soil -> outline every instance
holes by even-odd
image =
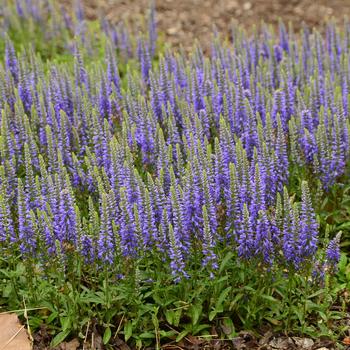
[[[214,25],[220,33],[229,34],[232,21],[242,24],[248,30],[262,22],[276,25],[281,18],[285,23],[291,22],[296,30],[300,29],[304,23],[311,27],[322,27],[324,22],[333,18],[336,23],[342,22],[345,16],[350,16],[350,0],[154,0],[157,13],[157,25],[159,32],[164,33],[166,41],[177,46],[181,45],[188,50],[197,39],[205,48],[209,48],[211,35]],[[133,22],[148,11],[151,0],[82,0],[88,18],[96,18],[102,15],[115,22],[124,19]],[[68,4],[73,1],[66,0]]]

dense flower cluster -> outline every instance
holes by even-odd
[[[137,259],[155,254],[168,262],[175,280],[188,276],[187,266],[193,253],[200,254],[203,266],[212,274],[218,268],[218,253],[222,247],[230,247],[242,261],[254,261],[268,269],[276,266],[298,271],[309,265],[318,265],[319,227],[313,207],[310,181],[326,190],[344,173],[349,154],[350,110],[349,95],[350,71],[349,67],[350,25],[346,24],[342,37],[332,24],[327,27],[325,38],[306,29],[297,38],[281,24],[277,36],[263,27],[260,34],[249,37],[238,28],[233,31],[232,43],[223,45],[214,37],[210,58],[196,48],[189,59],[172,52],[157,53],[153,10],[150,17],[148,34],[130,38],[104,21],[102,27],[107,36],[103,61],[91,67],[87,64],[89,55],[84,31],[76,32],[85,24],[79,7],[74,22],[64,14],[65,21],[55,21],[52,15],[50,25],[70,27],[78,37],[71,49],[75,65],[46,63],[28,51],[17,54],[10,39],[5,36],[6,50],[0,70],[1,147],[0,186],[0,241],[2,249],[19,249],[22,253],[43,262],[58,254],[78,254],[88,263],[114,267],[123,259]],[[17,14],[41,22],[42,18],[34,5],[42,2],[17,0]],[[288,184],[295,182],[293,169],[304,169],[299,201],[288,193]],[[139,61],[135,70],[131,59],[128,71],[121,77],[117,53],[124,50]],[[338,240],[333,240],[327,250],[327,264],[336,264],[339,257]]]

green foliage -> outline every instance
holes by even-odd
[[[342,232],[342,242],[341,246],[343,250],[349,253],[350,251],[350,183],[344,183],[338,182],[324,197],[320,209],[321,222],[323,223],[325,229],[330,235],[334,235],[336,233],[340,231]],[[349,175],[346,176],[349,178]]]
[[[29,310],[29,324],[34,331],[44,324],[52,336],[52,347],[72,337],[84,339],[87,327],[94,327],[101,334],[105,345],[117,337],[140,348],[154,344],[159,348],[162,343],[170,341],[179,341],[189,335],[211,338],[211,331],[214,326],[220,338],[232,338],[242,329],[258,332],[261,324],[270,324],[276,332],[288,332],[292,334],[304,334],[312,337],[325,336],[335,339],[346,330],[337,324],[346,310],[346,301],[342,291],[350,287],[350,269],[347,258],[343,255],[341,260],[337,277],[322,284],[312,282],[293,273],[273,271],[269,274],[255,269],[247,264],[238,264],[232,251],[227,251],[220,258],[221,263],[217,275],[210,280],[205,272],[192,279],[186,279],[177,284],[173,284],[166,264],[160,265],[155,269],[146,257],[138,263],[147,265],[140,276],[137,266],[132,266],[131,277],[119,278],[103,271],[91,272],[91,268],[76,262],[68,262],[74,264],[75,274],[65,275],[60,261],[50,262],[50,266],[42,267],[20,262],[20,257],[7,257],[1,260],[0,279],[0,304],[11,310],[23,309],[23,299]],[[42,277],[43,268],[48,269],[50,278],[46,279]],[[341,309],[332,309],[333,304],[342,305]]]

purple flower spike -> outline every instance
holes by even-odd
[[[340,260],[340,243],[341,233],[339,232],[334,239],[331,240],[326,250],[326,261],[329,268],[333,271],[335,271]]]

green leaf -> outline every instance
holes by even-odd
[[[133,329],[132,323],[129,320],[124,326],[124,334],[126,343],[129,339],[130,339],[132,335]]]
[[[29,320],[30,327],[35,328],[39,328],[43,323],[43,319],[40,317],[31,316]]]
[[[317,312],[325,323],[326,321],[327,323],[328,319],[327,315],[323,312],[319,310],[319,311]],[[322,320],[319,320],[319,324],[320,322]]]
[[[228,293],[231,291],[232,287],[228,287],[222,291],[215,305],[215,308],[217,311],[222,309],[222,304],[227,297]],[[220,312],[222,312],[221,310]]]
[[[307,311],[318,310],[320,309],[321,305],[315,303],[309,300],[306,300],[305,304],[306,308]]]
[[[189,331],[187,330],[185,330],[181,332],[176,338],[176,342],[178,342],[182,340],[187,334],[188,336]]]
[[[281,325],[281,321],[271,317],[266,317],[264,318],[272,324],[276,326],[277,326]]]
[[[228,280],[229,279],[229,275],[225,275],[225,276],[219,278],[215,283],[219,284]]]
[[[71,321],[70,317],[61,317],[60,320],[62,326],[62,330],[65,331],[70,329],[71,327]]]
[[[197,323],[202,312],[202,305],[196,304],[192,305],[191,306],[189,309],[189,314],[191,318],[192,322],[192,325],[198,324]]]
[[[161,330],[160,329],[159,333],[161,337],[166,338],[171,338],[175,336],[177,334],[176,331],[172,330],[169,331]]]
[[[155,334],[150,332],[143,332],[145,333],[141,333],[139,336],[140,338],[145,339],[153,339],[155,338]]]
[[[195,335],[201,332],[202,330],[207,329],[211,327],[211,325],[207,324],[201,324],[197,326],[193,329],[193,335]]]
[[[247,285],[242,288],[245,290],[250,291],[255,293],[257,291],[255,289],[250,286]]]
[[[70,331],[71,330],[66,330],[57,334],[52,340],[50,344],[51,347],[55,347],[65,340],[65,338],[69,335]]]
[[[4,269],[0,269],[0,271],[5,277],[10,278],[11,278],[11,274],[7,271]]]
[[[45,301],[43,301],[42,304],[42,306],[46,308],[50,311],[52,312],[56,312],[57,310],[55,306],[49,302]]]
[[[277,299],[276,299],[270,295],[262,294],[261,297],[266,300],[273,302],[277,302]]]
[[[347,264],[347,258],[345,254],[341,254],[340,260],[339,263],[339,270],[340,272],[344,272],[346,270]]]
[[[13,288],[12,284],[8,283],[4,289],[3,290],[3,296],[4,298],[8,298],[11,294],[12,290],[13,292]]]
[[[229,308],[229,309],[231,312],[239,300],[243,298],[244,296],[244,294],[240,293],[238,294],[237,294],[233,300],[231,302]]]
[[[338,230],[349,229],[350,229],[350,222],[346,222],[342,224],[337,227]]]
[[[81,301],[83,301],[85,303],[102,304],[104,303],[104,300],[98,296],[94,295],[90,295],[82,297],[81,296]]]
[[[181,317],[183,310],[184,309],[177,309],[179,310],[175,310],[174,314],[173,325],[176,327],[178,327],[180,322]]]
[[[58,316],[59,315],[57,311],[55,311],[51,313],[48,317],[46,321],[49,324],[53,322]]]
[[[301,311],[300,311],[298,307],[293,305],[292,308],[293,313],[297,316],[299,321],[302,322],[303,320],[303,315]]]
[[[227,336],[231,337],[235,336],[235,328],[233,322],[230,318],[225,318],[222,322],[222,323],[221,327],[223,331]]]
[[[229,253],[228,252],[222,261],[220,265],[219,272],[219,274],[222,273],[222,272],[225,268],[228,263],[232,258],[234,255],[234,253],[230,252]]]
[[[155,328],[158,329],[159,329],[159,321],[157,316],[159,309],[159,307],[155,307],[157,308],[153,308],[152,318],[152,322]]]
[[[136,349],[141,349],[143,344],[141,339],[137,339],[136,342]]]
[[[215,317],[217,313],[216,310],[214,310],[210,312],[209,315],[209,321],[212,321]]]
[[[25,270],[25,266],[24,264],[20,262],[21,263],[18,263],[16,267],[16,271],[18,274],[20,276],[24,274],[26,269]]]
[[[311,299],[324,293],[324,289],[321,289],[316,292],[312,294],[307,297],[309,299]]]
[[[153,299],[157,305],[165,306],[164,305],[164,303],[162,299],[155,293],[154,293],[152,297],[153,297]]]
[[[105,344],[106,345],[109,341],[110,339],[112,334],[110,326],[109,328],[108,326],[105,330],[103,337],[103,344]]]
[[[164,312],[166,320],[170,325],[173,325],[174,317],[174,311],[172,310],[167,310]]]

